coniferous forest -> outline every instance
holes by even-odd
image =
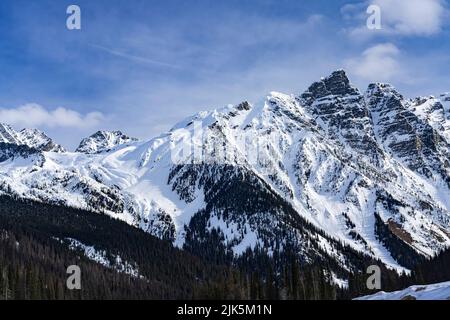
[[[258,250],[248,251],[240,258],[208,259],[188,250],[175,249],[172,244],[154,237],[125,223],[104,215],[76,209],[1,196],[0,201],[0,300],[27,299],[293,299],[310,300],[331,299],[348,299],[372,292],[366,288],[367,275],[360,271],[341,273],[340,277],[349,279],[349,287],[343,290],[331,282],[331,268],[322,262],[304,264],[292,252],[270,257]],[[449,264],[450,252],[443,252],[434,259],[417,264],[410,275],[400,275],[383,267],[382,277],[383,289],[387,291],[400,289],[412,284],[429,283],[450,280],[450,272],[444,267]],[[87,258],[83,250],[71,248],[65,239],[74,239],[105,254],[111,262],[110,267]],[[66,272],[68,265],[78,265],[81,270],[81,290],[69,290],[65,284],[68,276]],[[113,263],[117,256],[136,267],[139,274],[128,274],[117,269]],[[375,262],[369,259],[362,259],[360,268]]]

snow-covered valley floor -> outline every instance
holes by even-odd
[[[450,300],[450,281],[435,284],[425,285],[415,285],[410,287],[403,290],[392,292],[386,292],[382,291],[375,294],[361,297],[354,300]]]

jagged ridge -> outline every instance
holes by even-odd
[[[207,112],[201,112],[177,124],[169,132],[149,141],[137,141],[118,132],[98,132],[81,143],[77,153],[45,154],[44,161],[31,158],[25,166],[10,160],[0,166],[3,191],[34,199],[102,211],[126,221],[162,238],[170,239],[177,245],[194,247],[212,240],[239,256],[248,248],[261,248],[269,252],[293,247],[309,259],[322,256],[329,256],[344,268],[352,268],[348,253],[340,244],[344,244],[357,251],[367,253],[394,268],[411,267],[421,257],[429,256],[450,244],[450,205],[448,137],[449,102],[446,96],[407,100],[388,84],[372,83],[364,94],[352,85],[342,69],[313,84],[301,95],[287,95],[273,92],[256,104],[245,103]]]

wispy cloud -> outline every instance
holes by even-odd
[[[91,128],[96,126],[104,120],[103,114],[99,112],[91,112],[83,115],[76,111],[61,107],[51,110],[46,110],[43,106],[36,104],[28,104],[15,108],[0,108],[0,118],[2,122],[14,125],[32,128],[39,127],[45,127],[54,128],[58,127],[63,128]]]
[[[361,56],[349,59],[345,63],[350,72],[351,72],[357,76],[370,81],[389,81],[395,78],[398,78],[404,74],[401,65],[398,60],[401,52],[393,43],[384,43],[375,45],[365,50]]]
[[[82,9],[83,29],[79,32],[66,31],[63,10],[51,0],[44,0],[24,6],[18,5],[16,0],[2,0],[13,8],[0,31],[0,36],[10,49],[0,52],[0,65],[5,71],[0,76],[3,84],[0,88],[2,106],[16,106],[31,102],[39,102],[50,115],[54,111],[47,106],[63,106],[79,113],[79,119],[86,120],[86,112],[100,110],[107,118],[91,128],[72,127],[68,130],[53,123],[54,128],[46,130],[60,139],[76,143],[93,129],[121,129],[134,136],[149,138],[172,126],[175,122],[195,112],[245,100],[254,102],[269,91],[300,93],[314,81],[338,68],[347,67],[353,83],[363,89],[369,81],[390,81],[407,95],[416,93],[420,89],[424,94],[440,90],[449,91],[448,65],[448,42],[445,37],[445,21],[439,13],[445,6],[444,2],[433,0],[419,0],[425,20],[415,29],[414,19],[420,14],[410,2],[418,0],[347,0],[336,1],[318,0],[314,2],[293,0],[253,2],[234,0],[211,3],[207,0],[189,2],[169,1],[156,8],[148,1],[131,1],[109,0],[108,14],[104,14],[104,6],[100,1],[76,0]],[[372,32],[366,29],[367,5],[377,1],[388,10],[382,9],[382,32]],[[348,33],[360,26],[369,37],[360,42],[339,31],[348,26]],[[27,126],[36,126],[23,113],[13,120]],[[358,3],[360,7],[347,6],[342,12],[345,22],[339,12],[345,2]],[[436,35],[422,38],[416,42],[416,35]],[[42,126],[48,126],[42,121],[35,121]]]
[[[153,65],[171,68],[175,68],[177,69],[182,68],[182,67],[175,64],[165,62],[151,59],[144,57],[138,56],[131,54],[126,53],[113,49],[105,47],[100,45],[90,44],[91,47],[98,49],[111,55],[129,60],[134,62]]]

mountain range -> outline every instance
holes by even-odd
[[[249,250],[260,250],[270,255],[288,250],[294,252],[306,262],[324,259],[331,261],[344,270],[356,269],[355,255],[366,256],[380,261],[389,268],[401,271],[412,269],[417,262],[433,256],[450,245],[450,94],[408,99],[388,83],[373,83],[363,92],[353,86],[343,70],[338,70],[314,83],[302,93],[294,94],[271,93],[256,103],[244,102],[209,111],[200,112],[180,122],[167,132],[146,142],[132,138],[119,131],[100,131],[83,140],[75,152],[69,152],[42,132],[35,129],[16,131],[9,125],[0,124],[0,193],[23,199],[105,213],[182,248],[201,251],[209,246],[220,248],[229,255],[239,257]]]

